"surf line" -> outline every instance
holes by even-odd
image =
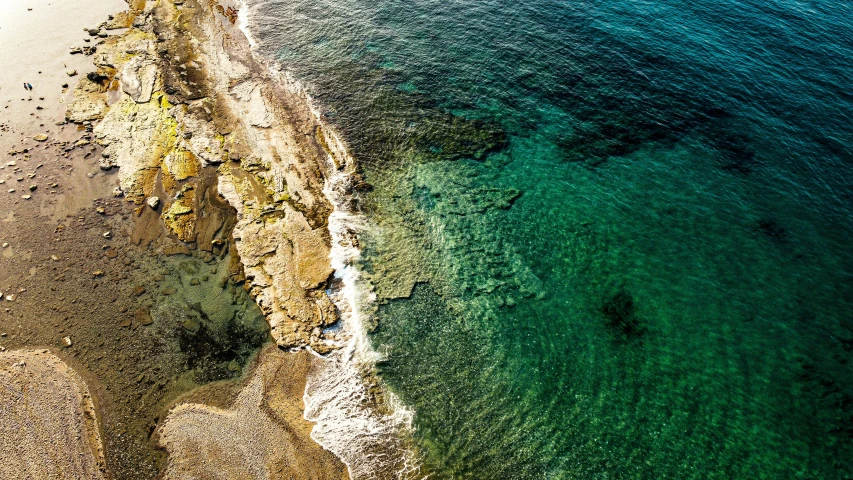
[[[322,120],[321,111],[300,81],[280,64],[265,57],[259,51],[260,42],[253,35],[250,26],[253,9],[246,0],[240,0],[237,25],[248,41],[256,61],[267,69],[270,76],[290,92],[298,95],[306,104],[322,130],[324,146],[328,154],[324,194],[334,208],[327,221],[331,240],[330,260],[335,280],[328,293],[340,314],[337,336],[341,341],[341,347],[324,356],[317,355],[319,368],[313,368],[307,379],[303,400],[305,405],[305,419],[315,424],[310,436],[319,444],[336,455],[347,465],[351,479],[366,479],[423,478],[420,465],[412,443],[414,413],[382,385],[374,367],[383,356],[372,348],[364,320],[375,297],[368,283],[362,280],[359,264],[361,256],[358,235],[370,227],[369,221],[354,208],[357,162],[349,153],[345,143],[332,127]]]

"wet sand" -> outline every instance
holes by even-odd
[[[246,381],[241,375],[250,373],[254,353],[269,337],[269,327],[258,307],[243,287],[242,269],[230,238],[235,212],[217,196],[215,170],[206,167],[196,174],[203,242],[182,242],[160,221],[165,205],[141,207],[113,194],[120,179],[116,169],[101,170],[102,149],[91,132],[93,125],[64,123],[64,113],[78,79],[95,70],[91,56],[69,54],[69,48],[92,46],[103,40],[85,32],[128,6],[124,2],[68,0],[14,2],[2,0],[0,29],[0,156],[0,304],[0,348],[8,351],[48,347],[84,379],[97,407],[107,478],[148,479],[159,476],[167,464],[166,452],[160,446],[156,427],[178,400],[203,385],[216,382],[191,398],[194,403],[218,402],[228,410]],[[326,467],[291,474],[308,478],[342,478],[345,466],[310,442],[310,424],[300,423],[296,430],[302,446],[289,450],[289,465],[309,465],[292,460],[303,451]],[[273,433],[297,421],[302,408],[300,388],[304,388],[305,369],[286,368],[286,379],[304,387],[275,390],[293,407],[290,416],[270,428]],[[159,183],[154,192],[168,201],[169,195]],[[38,446],[17,456],[38,455]],[[33,84],[33,92],[23,89],[24,81]],[[48,135],[44,142],[34,139],[39,133]],[[7,431],[2,441],[15,443]],[[291,478],[271,472],[268,478]]]

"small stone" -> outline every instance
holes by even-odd
[[[45,141],[49,138],[47,134],[43,133],[41,133],[34,136],[33,139],[40,142],[44,142]]]
[[[124,319],[120,324],[121,327],[126,328],[131,326],[132,325],[132,321],[129,319]]]
[[[166,287],[168,288],[164,288],[161,292],[162,295],[167,296],[172,295],[176,293],[176,289],[173,287]]]
[[[182,323],[182,327],[186,330],[191,333],[196,333],[200,330],[201,326],[200,322],[195,319],[187,319]]]
[[[7,248],[9,247],[9,243],[8,242],[4,242],[2,245],[2,248]]]
[[[196,286],[200,285],[200,282],[198,278],[192,278],[190,281],[190,285],[192,286]]]
[[[13,302],[17,299],[17,296],[14,294],[10,294],[5,297],[6,301]]]
[[[62,88],[69,88],[69,84],[67,83],[63,83],[62,86]]]
[[[155,210],[158,208],[160,201],[159,197],[153,196],[155,197],[149,197],[146,201],[147,205],[151,208]]]
[[[24,195],[21,197],[25,200],[29,200],[33,197],[30,195]]]
[[[145,287],[138,285],[134,287],[133,294],[138,297],[144,294],[146,291]]]
[[[72,345],[72,341],[69,336],[68,338],[67,336],[62,339],[62,340],[65,347],[71,347]]]
[[[107,231],[102,234],[103,238],[107,239],[111,238],[111,231]]]
[[[105,208],[103,207],[97,207],[96,210],[97,213],[103,215],[105,214]]]
[[[69,77],[73,77],[77,75],[79,73],[75,70],[70,70],[66,72]]]
[[[36,190],[37,190],[38,186],[36,185],[30,185],[29,188],[30,191],[33,192]]]
[[[121,197],[125,194],[124,193],[120,186],[119,188],[117,185],[113,191],[113,196],[117,198],[120,197]]]
[[[104,272],[100,270],[99,270],[92,272],[92,274],[95,277],[100,277],[104,276]]]
[[[240,370],[240,366],[238,362],[234,360],[231,360],[227,365],[228,370],[232,372],[237,372]]]
[[[51,255],[50,257],[52,261],[56,261],[55,262],[60,260],[60,257],[57,255]]]
[[[138,323],[143,326],[147,326],[152,324],[153,320],[150,314],[147,310],[143,309],[138,309],[135,313],[135,318]]]

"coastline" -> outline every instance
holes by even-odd
[[[405,438],[411,427],[411,415],[378,382],[371,369],[377,355],[371,351],[359,315],[359,297],[369,295],[358,287],[357,189],[362,187],[356,164],[339,137],[326,125],[298,81],[274,70],[253,54],[249,32],[235,28],[237,6],[190,0],[186,2],[130,2],[128,13],[112,15],[93,38],[95,71],[79,66],[53,109],[41,113],[67,134],[48,144],[67,155],[77,146],[90,168],[78,169],[78,182],[56,192],[56,202],[41,201],[36,215],[45,226],[85,210],[95,222],[115,211],[109,236],[92,224],[87,230],[111,241],[103,249],[109,259],[115,250],[125,252],[124,267],[143,269],[130,275],[120,267],[111,271],[90,268],[96,287],[135,292],[122,310],[135,318],[120,324],[130,336],[143,334],[158,342],[173,342],[163,324],[180,311],[180,304],[162,303],[176,291],[207,320],[230,303],[238,310],[249,295],[259,305],[280,349],[313,352],[265,354],[244,369],[244,380],[202,386],[178,372],[169,381],[159,366],[167,357],[155,360],[152,374],[140,374],[128,393],[140,389],[146,410],[163,414],[138,420],[136,447],[123,446],[124,427],[116,431],[112,410],[118,400],[132,409],[133,399],[117,400],[113,380],[106,381],[98,403],[109,474],[125,477],[138,460],[126,454],[145,455],[144,428],[150,433],[149,444],[163,447],[170,456],[148,459],[149,465],[131,478],[151,478],[145,471],[179,476],[184,460],[199,453],[178,447],[189,439],[199,448],[224,449],[241,440],[190,429],[180,421],[193,415],[228,418],[228,403],[258,394],[257,376],[288,363],[290,354],[301,360],[261,392],[264,401],[287,394],[291,397],[289,419],[258,413],[263,426],[295,432],[289,443],[301,447],[265,457],[267,475],[284,462],[296,466],[300,455],[327,466],[320,478],[338,478],[339,460],[316,452],[317,443],[341,459],[352,478],[396,478],[412,476],[416,463]],[[211,281],[230,293],[221,301],[216,289],[193,293],[200,279],[180,272],[187,256],[213,266]],[[269,435],[255,448],[275,452],[276,435]],[[24,294],[18,306],[24,313],[39,307]],[[14,348],[34,347],[32,339],[25,337],[8,344]],[[313,428],[291,428],[300,416],[316,424]],[[89,340],[74,333],[70,357],[77,360],[78,340]],[[182,337],[197,330],[192,319],[183,322]],[[129,377],[122,358],[114,375]],[[73,247],[57,259],[75,255],[81,247]],[[223,404],[221,388],[235,393]],[[90,383],[98,384],[101,372],[95,368]],[[289,474],[315,478],[304,469]],[[109,355],[97,354],[97,361],[109,362]],[[12,149],[28,161],[32,154]],[[56,118],[63,109],[67,121]],[[142,300],[144,310],[132,306]],[[67,72],[56,72],[54,82]]]
[[[13,204],[35,208],[28,217],[15,205],[0,235],[12,244],[3,252],[9,277],[0,289],[19,292],[11,316],[38,316],[45,306],[64,317],[37,325],[36,335],[13,329],[0,343],[14,350],[50,345],[86,374],[103,434],[107,477],[149,478],[157,472],[180,472],[191,453],[182,448],[191,429],[181,421],[188,411],[220,420],[236,401],[259,387],[250,380],[274,368],[289,372],[264,388],[263,401],[288,394],[292,407],[288,418],[258,412],[258,423],[295,432],[289,443],[303,447],[265,457],[270,472],[283,462],[297,466],[296,455],[327,466],[326,473],[347,470],[352,478],[400,478],[418,469],[406,440],[412,416],[380,385],[372,370],[375,359],[359,317],[360,302],[371,297],[358,283],[358,231],[365,226],[357,213],[357,190],[363,187],[356,163],[337,134],[320,120],[319,111],[297,81],[254,55],[250,32],[227,3],[132,1],[126,13],[113,12],[94,34],[82,33],[89,54],[67,55],[73,44],[54,46],[50,61],[61,61],[68,71],[55,69],[43,80],[66,85],[55,99],[48,94],[33,123],[29,101],[7,107],[9,134],[0,139],[14,161],[35,162],[71,176]],[[249,364],[193,360],[193,348],[209,349],[196,332],[214,337],[241,317],[251,318],[247,299],[259,306],[280,349],[303,353],[262,354]],[[195,433],[194,445],[210,449],[230,448],[240,437],[217,436],[216,430]],[[55,277],[32,276],[34,253],[55,250],[37,270]],[[64,247],[38,246],[35,238],[51,239],[38,230],[52,229]],[[75,296],[73,289],[98,289],[113,302]],[[63,306],[39,305],[42,290],[48,290]],[[203,384],[233,374],[232,364],[243,379]],[[42,146],[31,138],[45,129],[50,139]],[[12,282],[30,268],[29,283]],[[267,452],[275,452],[274,435],[267,438]],[[318,445],[335,455],[326,457],[316,451]],[[299,359],[291,368],[282,355]],[[80,229],[68,223],[76,214]],[[118,309],[118,320],[106,312]],[[193,273],[210,268],[210,274]]]

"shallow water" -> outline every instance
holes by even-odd
[[[383,380],[416,414],[416,441],[425,466],[437,478],[572,478],[576,477],[711,478],[846,478],[853,474],[853,293],[851,281],[851,157],[853,98],[845,90],[853,78],[853,10],[844,2],[630,2],[365,2],[358,0],[284,1],[253,1],[249,23],[262,51],[302,79],[349,142],[374,190],[363,198],[363,210],[374,227],[364,238],[364,271],[380,296],[372,340],[388,359],[379,365]]]

